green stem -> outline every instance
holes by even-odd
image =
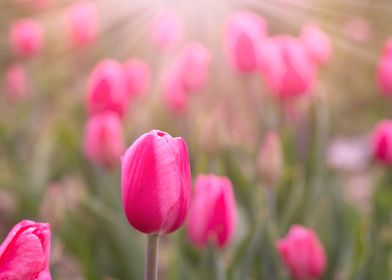
[[[157,260],[158,252],[158,234],[150,234],[152,235],[147,235],[147,251],[146,255],[145,274],[145,280],[157,280],[157,272],[158,264]]]

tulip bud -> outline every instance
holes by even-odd
[[[285,238],[278,241],[277,246],[278,251],[284,263],[289,270],[292,277],[297,280],[302,280],[315,279],[321,277],[325,270],[326,264],[326,258],[323,246],[322,245],[314,231],[299,225],[295,225],[290,228],[288,235]]]
[[[144,61],[137,59],[129,59],[124,65],[125,76],[127,83],[128,95],[131,96],[144,95],[147,91],[150,85],[150,71],[148,65]]]
[[[303,26],[301,34],[301,40],[304,45],[307,52],[310,57],[315,64],[321,65],[326,64],[330,59],[332,51],[331,41],[327,34],[322,31],[317,25],[310,24]]]
[[[372,152],[375,159],[385,164],[390,165],[392,164],[392,120],[385,120],[378,123],[372,134]]]
[[[221,248],[227,245],[231,240],[235,231],[236,219],[236,204],[231,182],[227,177],[221,177],[213,175],[199,175],[196,180],[194,197],[192,201],[190,213],[187,225],[187,234],[190,240],[198,247],[205,247],[211,242]]]
[[[263,140],[261,147],[259,152],[257,166],[258,164],[258,170],[261,177],[268,187],[273,187],[277,185],[282,176],[283,168],[283,160],[282,149],[279,137],[277,133],[273,131],[269,131]]]
[[[170,110],[174,113],[180,113],[184,112],[187,108],[188,104],[188,100],[187,93],[184,87],[182,82],[181,73],[179,69],[178,64],[175,64],[167,69],[163,77],[162,82],[163,96],[166,104]]]
[[[95,67],[89,78],[87,97],[87,109],[90,115],[108,111],[112,111],[116,113],[121,117],[125,114],[129,104],[126,89],[126,82],[122,65],[115,61],[111,60],[103,60]]]
[[[43,46],[43,29],[40,23],[30,19],[22,19],[13,23],[10,30],[9,37],[9,42],[12,50],[15,54],[27,57],[31,57],[35,56],[42,50]]]
[[[387,95],[392,96],[392,39],[391,39],[386,42],[384,49],[384,51],[378,66],[377,79],[378,85],[382,92]]]
[[[15,101],[20,101],[26,98],[30,94],[29,90],[30,86],[26,71],[23,65],[15,63],[8,67],[6,71],[6,80],[7,96],[10,100]]]
[[[266,35],[267,29],[265,21],[263,18],[253,13],[246,11],[242,11],[234,14],[227,19],[225,26],[224,42],[228,59],[228,60],[234,69],[241,72],[253,72],[258,69],[259,59],[258,53],[259,43],[263,40]]]
[[[87,122],[85,129],[84,142],[84,152],[87,158],[92,162],[103,166],[109,169],[113,169],[119,162],[120,157],[124,151],[123,129],[120,118],[114,113],[110,112],[104,113],[92,116]]]
[[[91,44],[92,42],[96,40],[98,33],[98,13],[97,8],[94,2],[88,1],[77,3],[72,5],[68,7],[65,13],[65,26],[66,30],[75,46],[82,46]]]
[[[165,234],[173,232],[179,228],[184,222],[188,212],[191,193],[191,177],[188,153],[185,141],[181,137],[174,138],[164,132],[154,130],[139,137],[126,151],[122,159],[121,178],[121,184],[122,202],[125,213],[129,223],[136,229],[146,234],[165,233]]]
[[[174,11],[167,10],[163,10],[158,13],[154,18],[151,24],[150,29],[150,33],[152,41],[155,45],[165,50],[169,50],[177,48],[181,43],[183,39],[184,35],[184,29],[182,21]]]
[[[14,226],[4,241],[0,246],[0,279],[20,279],[43,280],[50,280],[51,278],[49,270],[50,246],[50,228],[49,224],[41,223],[37,223],[28,220],[24,220]]]

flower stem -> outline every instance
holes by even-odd
[[[158,244],[158,234],[150,234],[152,235],[147,235],[147,250],[146,255],[145,274],[145,280],[157,280],[157,268]]]

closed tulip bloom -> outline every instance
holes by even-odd
[[[150,84],[150,71],[148,65],[143,61],[139,59],[133,59],[127,60],[124,65],[125,76],[127,83],[127,89],[129,97],[144,95],[146,94],[149,88]]]
[[[326,258],[323,246],[322,245],[317,236],[312,229],[309,229],[299,225],[295,225],[290,228],[287,236],[279,241],[277,244],[277,248],[283,262],[289,270],[292,277],[297,280],[303,280],[316,279],[322,276],[326,267]]]
[[[6,82],[7,96],[9,100],[15,101],[19,101],[25,99],[29,94],[29,80],[25,68],[22,64],[15,63],[9,66],[6,71]]]
[[[50,228],[49,224],[43,223],[38,223],[28,220],[24,220],[14,226],[0,247],[0,279],[41,280],[50,280],[51,276],[49,270],[50,248]]]
[[[319,26],[312,24],[308,24],[303,26],[300,39],[304,45],[307,52],[311,58],[316,64],[321,65],[326,64],[330,60],[332,52],[332,47],[330,39],[328,35],[321,30]]]
[[[90,114],[95,114],[110,111],[114,112],[121,116],[125,114],[129,104],[127,92],[127,86],[124,73],[123,66],[114,60],[103,60],[96,66],[90,75],[88,83],[87,102],[87,109]]]
[[[96,40],[98,33],[98,11],[95,3],[90,1],[83,2],[77,3],[68,7],[65,13],[65,26],[68,33],[72,41],[75,46],[82,46],[91,44],[92,42]]]
[[[392,39],[391,39],[386,42],[383,53],[378,66],[377,75],[377,79],[378,85],[381,91],[385,94],[389,96],[392,96]]]
[[[150,33],[152,41],[154,44],[164,50],[171,50],[177,48],[181,43],[183,39],[184,35],[184,28],[182,20],[179,17],[176,12],[169,10],[163,10],[158,13],[154,18],[151,24],[150,29]]]
[[[187,224],[187,235],[194,245],[202,248],[207,246],[211,242],[220,248],[222,248],[230,242],[234,234],[236,222],[236,206],[235,199],[231,182],[227,177],[221,177],[213,175],[199,175],[196,180],[194,196],[192,201],[190,213]]]
[[[22,19],[13,23],[10,30],[9,37],[9,42],[12,50],[15,54],[27,57],[31,57],[35,56],[40,53],[43,47],[43,29],[40,23],[30,19]]]
[[[257,71],[259,62],[259,55],[258,53],[259,45],[266,35],[266,24],[263,18],[249,11],[241,11],[230,16],[226,22],[224,33],[224,43],[228,60],[234,69],[241,72],[252,72]]]
[[[139,137],[126,151],[122,159],[121,178],[121,182],[122,204],[129,223],[136,229],[147,234],[165,234],[170,233],[178,229],[184,222],[188,212],[190,202],[191,190],[191,180],[190,167],[188,153],[185,141],[180,137],[174,138],[162,131],[154,130]]]
[[[112,112],[107,112],[91,116],[87,122],[85,129],[84,142],[84,151],[87,158],[92,162],[105,167],[112,170],[116,165],[120,163],[120,158],[125,149],[123,137],[123,130],[121,120],[118,115]]]
[[[377,125],[372,134],[372,152],[375,159],[385,164],[390,165],[392,164],[392,120],[383,120]]]
[[[177,114],[184,112],[188,106],[188,96],[183,84],[182,79],[181,71],[177,63],[167,69],[163,76],[162,82],[163,96],[165,103],[170,111]]]

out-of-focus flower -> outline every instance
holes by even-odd
[[[332,47],[330,39],[328,35],[320,29],[320,27],[314,24],[308,24],[303,26],[300,39],[304,45],[307,52],[311,58],[316,64],[321,65],[326,64],[330,60],[332,52]]]
[[[98,11],[95,3],[91,1],[86,1],[84,2],[77,3],[68,7],[65,13],[65,24],[66,30],[70,37],[74,45],[79,46],[89,45],[96,40],[98,33]]]
[[[371,39],[373,31],[370,23],[367,19],[358,17],[354,17],[349,19],[344,23],[343,29],[343,33],[351,40],[358,43],[365,43],[367,42]]]
[[[322,245],[317,236],[312,229],[309,229],[299,225],[293,225],[290,229],[287,236],[279,241],[277,244],[277,248],[284,263],[289,270],[292,277],[297,280],[315,279],[321,277],[325,270],[326,266],[326,258],[323,246]]]
[[[182,77],[181,72],[177,63],[166,69],[166,71],[163,75],[162,81],[163,97],[166,104],[170,111],[174,113],[180,113],[184,112],[187,108],[188,104],[188,98],[187,93],[182,82]]]
[[[375,159],[383,163],[390,165],[392,164],[392,120],[384,120],[377,124],[372,134],[372,153]]]
[[[27,220],[24,220],[14,226],[0,247],[0,279],[13,279],[36,280],[50,280],[51,278],[49,270],[50,246],[50,228],[49,224],[35,222]]]
[[[150,234],[159,233],[170,233],[178,229],[184,222],[188,212],[191,194],[191,180],[190,167],[188,153],[185,141],[181,137],[174,138],[164,132],[154,130],[139,137],[127,150],[122,158],[121,181],[122,204],[129,223],[136,229],[144,233]]]
[[[26,71],[25,67],[21,64],[17,63],[14,63],[7,68],[6,73],[6,90],[8,99],[12,101],[20,101],[25,99],[29,95],[30,91],[30,85],[28,77]]]
[[[149,88],[150,84],[150,71],[148,65],[143,61],[139,59],[134,58],[129,60],[124,63],[125,79],[126,77],[128,94],[131,97],[146,94]]]
[[[12,24],[9,35],[9,40],[10,46],[12,50],[15,54],[27,57],[32,57],[38,55],[41,51],[43,47],[43,29],[40,23],[34,20],[30,19],[20,19]]]
[[[392,39],[389,39],[386,43],[384,49],[381,59],[378,66],[377,75],[377,80],[379,88],[380,88],[383,93],[392,97]]]
[[[268,187],[274,187],[278,183],[282,176],[283,170],[283,159],[281,143],[278,134],[274,131],[269,131],[264,138],[259,151],[257,166],[261,177],[261,180],[265,182]]]
[[[304,46],[299,39],[288,36],[280,36],[273,38],[273,41],[266,41],[264,44],[269,47],[264,50],[263,58],[267,61],[263,62],[266,65],[262,71],[266,84],[279,98],[286,99],[298,98],[308,93],[313,89],[317,76],[317,71],[315,66],[306,52]],[[271,53],[271,57],[268,57],[268,53]]]
[[[102,165],[110,169],[114,168],[120,161],[120,157],[124,151],[125,148],[123,136],[123,130],[121,120],[118,115],[112,112],[107,112],[91,116],[88,120],[85,128],[84,143],[83,147],[85,155],[91,162]]]
[[[121,117],[125,114],[129,105],[127,91],[127,86],[124,73],[123,66],[114,60],[103,60],[96,66],[90,75],[88,83],[87,102],[87,109],[90,114],[95,114],[110,111],[116,112]]]
[[[241,11],[235,13],[228,18],[225,25],[224,36],[224,44],[229,62],[235,70],[242,72],[253,72],[258,70],[259,58],[259,45],[263,40],[267,33],[265,20],[261,17],[249,11]]]
[[[187,224],[187,234],[192,243],[199,247],[205,247],[211,242],[221,248],[227,245],[232,239],[235,229],[237,213],[235,199],[231,182],[228,178],[211,175],[199,175],[196,180],[195,185],[195,191]]]
[[[156,15],[152,21],[150,28],[150,32],[151,38],[153,43],[162,49],[167,50],[171,50],[177,48],[181,43],[183,39],[184,35],[184,28],[182,20],[179,17],[176,12],[169,10],[162,10]]]

